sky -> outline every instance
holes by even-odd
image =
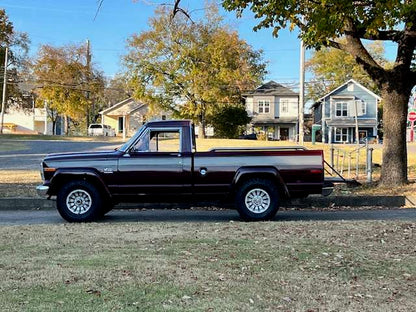
[[[90,40],[93,63],[110,78],[121,71],[121,57],[126,54],[126,40],[133,34],[148,30],[148,19],[152,17],[157,6],[162,3],[173,3],[173,0],[104,0],[99,10],[99,0],[0,0],[0,8],[3,8],[17,31],[26,32],[31,40],[30,55],[36,55],[38,48],[43,44],[59,46],[75,43],[85,43],[87,39]],[[234,12],[225,12],[221,8],[220,12],[225,18],[225,22],[238,32],[241,38],[245,40],[256,50],[263,49],[263,59],[268,62],[266,81],[271,80],[297,88],[299,80],[299,67],[300,43],[296,32],[282,31],[277,39],[273,37],[271,28],[256,32],[252,30],[257,22],[249,11],[241,18],[237,19]],[[193,12],[192,14],[201,14],[204,4],[204,0],[182,0],[181,7]]]

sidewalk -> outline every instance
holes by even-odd
[[[302,199],[297,199],[293,200],[289,203],[282,203],[281,207],[292,208],[329,208],[333,209],[338,207],[344,209],[348,207],[355,208],[360,207],[409,208],[416,208],[416,196],[353,196],[330,196],[326,197],[318,196],[312,196]],[[41,198],[0,198],[0,210],[46,210],[55,209],[55,200],[49,200]],[[115,209],[156,208],[182,208],[198,207],[198,205],[170,203],[123,203],[115,206]],[[213,206],[212,203],[201,203],[201,207]]]

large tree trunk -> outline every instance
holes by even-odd
[[[64,132],[67,137],[69,133],[69,119],[67,115],[64,115]]]
[[[383,129],[384,133],[383,140],[383,145],[381,177],[381,184],[388,186],[396,186],[404,184],[408,182],[407,177],[407,157],[406,134],[406,125],[408,105],[411,89],[403,86],[406,83],[400,80],[384,84],[381,89],[383,101]]]
[[[206,124],[205,119],[203,114],[202,113],[199,117],[199,123],[198,134],[198,138],[206,138]]]

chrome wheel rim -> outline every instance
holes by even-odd
[[[66,203],[66,204],[70,212],[71,212],[78,215],[86,213],[91,207],[92,205],[92,201],[91,197],[87,191],[81,189],[77,189],[73,191],[67,196]]]
[[[255,188],[255,189],[250,190],[245,197],[245,204],[248,210],[253,213],[259,214],[264,212],[269,208],[271,204],[271,200],[269,194],[264,190],[259,188]]]

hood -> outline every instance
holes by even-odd
[[[100,151],[95,151],[75,152],[57,153],[49,154],[45,157],[45,161],[51,160],[56,161],[70,160],[95,159],[103,159],[112,158],[120,156],[120,155],[124,153],[118,150],[102,150]]]

